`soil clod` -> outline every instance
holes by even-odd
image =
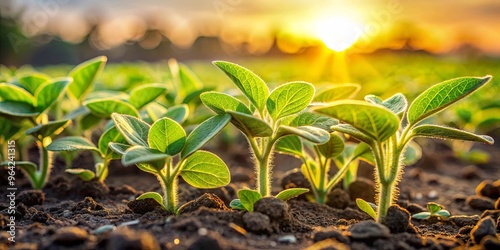
[[[71,246],[80,245],[84,243],[89,238],[89,234],[84,230],[78,227],[64,227],[59,229],[58,229],[53,237],[52,242],[52,244],[66,246]]]
[[[314,243],[315,242],[319,242],[328,239],[334,239],[339,242],[346,244],[349,244],[350,240],[345,236],[342,233],[342,232],[337,229],[333,227],[329,228],[327,228],[321,231],[316,232],[313,236]]]
[[[254,205],[254,210],[255,212],[259,212],[268,216],[271,220],[272,221],[279,221],[288,217],[288,205],[283,201],[277,198],[271,197],[266,197],[257,201]]]
[[[385,217],[385,222],[384,224],[390,229],[391,233],[402,233],[407,231],[407,230],[411,225],[410,219],[411,217],[410,213],[405,209],[401,207],[398,205],[393,205],[389,207],[386,218]]]
[[[471,196],[469,196],[466,200],[466,204],[470,206],[472,208],[477,209],[482,211],[486,210],[490,210],[494,209],[494,201],[488,198],[475,195]]]
[[[487,197],[492,199],[496,199],[500,197],[500,180],[494,182],[490,180],[485,180],[480,183],[476,188],[476,194],[482,196]]]
[[[268,234],[272,233],[272,229],[270,220],[269,216],[266,215],[259,212],[254,212],[250,213],[247,213],[242,216],[245,228],[247,231],[252,232],[258,234]]]
[[[37,205],[42,205],[45,200],[45,196],[43,192],[39,190],[26,190],[19,193],[16,198],[18,201],[24,204],[29,207]]]
[[[327,196],[327,200],[326,204],[331,207],[340,209],[344,209],[349,206],[350,202],[351,202],[349,194],[343,190],[339,188],[334,188]]]
[[[457,216],[451,216],[448,220],[452,223],[459,227],[472,226],[476,225],[480,218],[478,215],[467,216],[465,215],[459,215]]]
[[[161,206],[157,201],[151,198],[145,198],[147,199],[137,200],[133,200],[127,203],[127,206],[135,213],[140,214],[144,214],[148,212],[150,212]]]
[[[473,242],[477,244],[479,244],[484,237],[489,235],[497,237],[496,236],[496,227],[495,222],[492,218],[488,217],[480,220],[477,224],[472,230],[470,235]]]
[[[362,199],[368,202],[375,202],[374,198],[375,196],[375,187],[374,182],[363,178],[358,178],[357,180],[350,184],[348,189],[351,200],[355,201],[358,198]]]
[[[120,227],[111,233],[105,244],[105,249],[110,250],[136,249],[146,250],[159,250],[160,247],[153,235],[148,232],[144,231],[137,231],[130,229],[127,227]]]
[[[218,209],[224,210],[228,210],[228,209],[225,204],[217,195],[209,193],[207,193],[200,196],[200,197],[181,206],[178,211],[179,214],[182,214],[196,211],[197,210],[202,207]]]
[[[363,221],[349,227],[348,230],[350,233],[350,237],[355,240],[365,241],[369,241],[374,240],[380,238],[388,238],[390,235],[390,229],[384,225],[377,223],[373,221]]]

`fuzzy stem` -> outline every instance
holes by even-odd
[[[258,172],[257,185],[259,189],[259,192],[263,197],[270,196],[271,192],[270,191],[271,182],[270,177],[270,164],[269,157],[270,159],[271,150],[266,149],[264,153],[261,158],[258,159]]]
[[[174,175],[174,177],[166,179],[165,185],[166,189],[164,191],[164,202],[166,207],[168,211],[176,213],[177,203],[177,179]]]
[[[377,222],[381,223],[385,223],[385,218],[388,210],[391,205],[394,188],[394,181],[393,183],[387,182],[381,182],[380,185],[380,189],[378,195],[378,201],[377,218]]]
[[[50,174],[50,170],[52,163],[52,155],[53,153],[47,150],[45,146],[45,144],[50,144],[50,142],[46,141],[47,137],[42,140],[37,142],[40,152],[40,169],[37,176],[38,176],[37,180],[34,180],[34,189],[39,190],[41,190],[46,183],[48,179]]]

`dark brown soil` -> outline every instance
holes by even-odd
[[[500,249],[500,242],[498,236],[500,210],[495,210],[495,203],[500,197],[500,147],[482,147],[492,153],[491,163],[469,167],[455,158],[450,150],[442,143],[429,143],[424,145],[425,157],[414,166],[408,166],[399,187],[400,198],[397,206],[391,207],[386,225],[375,223],[369,216],[357,209],[354,200],[357,196],[373,200],[373,168],[362,165],[359,171],[361,179],[349,190],[335,189],[329,194],[330,200],[329,205],[322,205],[308,201],[304,195],[286,203],[274,198],[265,198],[256,203],[252,213],[228,209],[229,202],[236,197],[236,190],[245,187],[253,187],[254,181],[250,157],[244,146],[217,152],[231,167],[234,182],[227,187],[210,190],[198,190],[179,180],[179,200],[182,205],[178,216],[166,213],[152,200],[135,201],[136,196],[149,191],[160,191],[160,187],[155,177],[132,167],[124,168],[117,161],[110,165],[110,173],[105,185],[96,181],[84,182],[73,176],[65,174],[61,162],[57,161],[49,184],[44,188],[43,193],[30,191],[28,180],[21,178],[16,180],[17,194],[15,213],[16,243],[9,242],[9,204],[5,198],[8,194],[6,183],[2,181],[0,185],[1,202],[0,207],[0,249],[10,248],[15,249],[306,249],[445,249],[473,247],[491,249]],[[308,185],[297,173],[292,176],[284,173],[300,166],[300,162],[290,157],[275,155],[273,193],[279,192],[283,186],[291,187]],[[421,221],[411,219],[410,215],[425,210],[425,204],[430,201],[441,204],[455,216],[447,220],[433,219]],[[78,158],[78,165],[94,166],[89,157]],[[279,179],[284,176],[288,177],[283,182]]]

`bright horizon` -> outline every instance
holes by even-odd
[[[219,38],[224,46],[237,50],[245,43],[247,52],[254,54],[262,54],[268,51],[275,41],[282,52],[294,53],[305,47],[322,44],[335,51],[351,50],[355,52],[369,52],[381,48],[401,49],[409,45],[415,49],[421,49],[435,53],[448,53],[466,45],[472,45],[491,55],[500,55],[500,2],[493,0],[469,1],[465,0],[419,1],[395,0],[385,1],[379,0],[330,1],[322,0],[311,3],[303,0],[277,1],[257,0],[253,1],[233,0],[200,1],[188,0],[161,1],[157,0],[137,1],[130,0],[84,1],[58,0],[51,1],[13,0],[2,2],[1,16],[17,16],[21,29],[26,36],[31,37],[43,34],[51,34],[71,43],[81,43],[90,32],[89,41],[93,47],[103,50],[111,49],[126,43],[136,42],[146,49],[156,48],[165,38],[178,47],[189,48],[198,37],[202,36]]]

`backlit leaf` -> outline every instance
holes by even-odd
[[[68,126],[71,122],[71,120],[63,120],[59,121],[52,121],[44,124],[40,124],[25,131],[27,132],[24,132],[28,135],[30,134],[36,137],[49,137],[61,133],[67,125]]]
[[[185,146],[181,154],[181,158],[184,158],[191,154],[203,146],[210,140],[218,134],[231,120],[231,116],[227,114],[219,115],[210,118],[205,121],[199,125],[191,132],[187,138]]]
[[[2,83],[0,83],[0,100],[14,102],[20,102],[28,104],[32,106],[34,106],[36,102],[34,96],[26,90],[22,88],[12,84]]]
[[[185,104],[181,104],[173,106],[169,108],[168,107],[167,114],[166,112],[165,116],[172,119],[178,123],[181,124],[188,118],[189,112],[189,107]]]
[[[164,205],[162,196],[159,193],[155,192],[147,192],[140,195],[140,196],[135,199],[138,200],[142,200],[147,199],[149,198],[154,200],[159,204],[166,210],[165,205]]]
[[[304,82],[291,82],[282,85],[272,91],[268,98],[266,103],[267,109],[269,113],[274,120],[290,115],[295,114],[303,110],[308,106],[312,99],[314,95],[314,88],[311,84]]]
[[[108,59],[104,56],[100,56],[84,62],[75,67],[68,75],[73,78],[73,82],[69,86],[68,93],[76,99],[81,100],[92,90],[95,81],[102,71]]]
[[[75,175],[76,175],[81,179],[84,181],[89,181],[95,178],[95,173],[90,170],[86,169],[82,169],[78,168],[79,169],[66,169],[65,172],[68,173]]]
[[[422,137],[427,137],[444,139],[448,139],[468,141],[483,142],[481,143],[493,144],[494,140],[490,136],[484,135],[477,135],[473,133],[453,128],[436,125],[421,125],[414,128],[412,132],[413,136]]]
[[[176,122],[169,118],[165,117],[156,121],[151,127],[149,131],[148,140],[148,145],[152,148],[169,155],[173,156],[179,153],[184,148],[186,141],[186,134],[183,128]]]
[[[67,77],[65,78],[57,78],[49,82],[45,83],[38,88],[35,94],[36,101],[37,101],[36,105],[37,111],[42,112],[46,110],[57,101],[62,97],[67,87],[71,83],[72,79]]]
[[[215,188],[227,185],[230,181],[230,174],[226,165],[219,157],[212,153],[200,150],[193,153],[184,160],[181,167],[181,176],[190,185],[197,188]]]
[[[286,201],[290,199],[294,198],[309,191],[309,189],[305,188],[291,188],[282,191],[277,194],[276,197],[277,198],[281,200]]]
[[[239,100],[229,95],[223,93],[215,92],[207,92],[200,95],[200,97],[204,105],[213,111],[218,114],[223,114],[228,110],[242,113],[250,115],[252,114],[248,107]]]
[[[357,206],[364,212],[366,213],[374,219],[376,220],[377,219],[377,215],[373,207],[370,203],[363,200],[364,199],[357,198],[356,201]]]
[[[302,151],[302,144],[300,140],[297,136],[287,136],[279,139],[275,145],[275,149],[276,151],[284,154],[288,154],[294,156],[299,157],[303,154]]]
[[[252,212],[254,211],[254,204],[259,200],[263,197],[262,196],[259,192],[252,190],[244,189],[242,189],[238,191],[238,196],[242,205],[247,211]]]
[[[148,137],[150,126],[146,123],[139,119],[132,116],[114,113],[111,116],[114,122],[116,127],[119,131],[131,145],[138,145],[147,147],[148,145],[147,140],[148,142]]]
[[[61,138],[54,140],[48,147],[47,145],[47,150],[52,151],[67,151],[88,150],[92,150],[100,153],[100,151],[96,148],[94,144],[87,139],[83,137],[77,136],[68,136],[66,137]]]
[[[267,123],[260,119],[248,114],[238,112],[230,111],[226,112],[231,115],[232,118],[231,121],[235,126],[245,134],[254,137],[266,137],[271,136],[273,132],[271,128]]]
[[[147,163],[153,165],[157,171],[160,171],[163,167],[167,158],[172,157],[169,155],[161,152],[157,150],[141,146],[134,146],[127,149],[121,160],[123,165],[128,166],[135,164],[143,163]]]
[[[98,146],[99,150],[103,156],[111,156],[112,159],[119,159],[120,155],[116,154],[109,146],[109,143],[112,142],[125,144],[126,142],[125,138],[123,136],[118,130],[117,128],[113,126],[113,127],[105,131],[101,136],[98,142]],[[127,149],[123,150],[124,151]]]
[[[322,129],[310,126],[293,127],[287,126],[283,126],[283,125],[279,127],[278,132],[281,136],[292,135],[296,135],[316,144],[321,144],[325,143],[329,140],[330,136],[329,133]]]
[[[39,87],[43,84],[51,80],[50,79],[47,75],[46,75],[38,73],[33,73],[35,74],[32,74],[20,77],[13,83],[17,85],[17,84],[25,89],[32,95],[34,95]]]
[[[147,84],[145,85],[141,85],[132,89],[130,93],[130,97],[129,101],[136,109],[140,109],[147,104],[154,100],[165,92],[167,88],[164,85],[160,84]]]
[[[102,99],[91,99],[83,103],[92,113],[98,116],[107,118],[111,116],[112,113],[116,113],[130,115],[130,116],[139,117],[138,111],[130,104],[124,101],[112,98],[106,98]]]
[[[339,100],[348,99],[353,97],[359,92],[360,88],[361,87],[357,84],[337,84],[330,87],[319,92],[313,100],[315,102],[331,102]]]
[[[344,149],[344,143],[342,139],[337,135],[333,133],[330,134],[330,138],[327,143],[321,144],[316,146],[321,154],[326,158],[333,158],[341,154]]]

